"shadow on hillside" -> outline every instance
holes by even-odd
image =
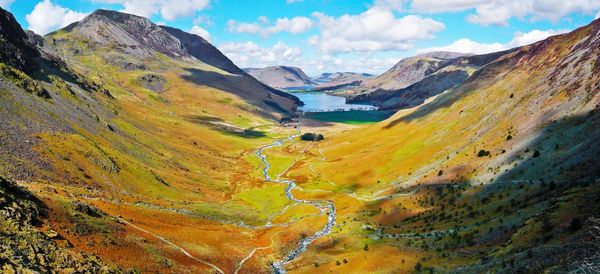
[[[262,103],[264,107],[269,107],[280,113],[289,115],[290,112],[273,100],[273,93],[263,86],[258,84],[244,76],[236,75],[227,75],[211,71],[206,71],[193,68],[184,68],[189,73],[180,76],[187,81],[195,84],[209,87],[237,95],[250,104],[258,105]],[[274,119],[277,118],[267,113],[269,112],[264,110],[260,113],[267,116],[270,118]]]
[[[585,180],[592,181],[600,178],[600,110],[594,109],[585,115],[571,116],[553,122],[546,126],[524,151],[515,152],[511,159],[518,163],[515,167],[499,176],[497,182],[520,180],[548,181],[556,178],[562,178],[562,181],[580,181]]]
[[[581,259],[596,253],[599,240],[590,245],[588,228],[592,225],[586,220],[597,215],[600,209],[600,111],[594,110],[585,115],[571,116],[546,125],[524,150],[515,152],[515,164],[492,182],[483,185],[468,178],[466,174],[458,174],[456,181],[435,179],[431,183],[398,190],[398,193],[409,193],[414,190],[419,192],[421,205],[430,209],[426,212],[387,224],[384,228],[401,233],[415,233],[420,236],[413,239],[421,247],[450,253],[467,249],[480,252],[469,255],[478,262],[461,266],[464,273],[477,273],[495,269],[505,272],[522,272],[539,273],[549,268],[560,269],[562,273],[573,269]],[[368,205],[366,211],[375,212],[390,201],[380,200]],[[381,220],[394,220],[398,211],[378,211]],[[442,236],[427,240],[428,235],[433,235],[439,230]],[[495,252],[499,246],[506,247],[506,252],[501,253]],[[471,186],[462,188],[465,183]]]
[[[195,115],[190,115],[185,117],[183,118],[191,122],[205,126],[212,130],[220,132],[224,134],[250,139],[266,137],[266,133],[262,131],[258,131],[252,128],[246,129],[239,128],[232,125],[226,124],[223,119],[216,117],[205,116]]]

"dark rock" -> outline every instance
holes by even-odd
[[[165,91],[165,86],[167,82],[167,80],[162,77],[162,76],[154,74],[147,74],[140,77],[139,78],[139,79],[141,86],[149,90],[154,91],[158,93],[161,93]]]
[[[93,217],[100,217],[106,215],[106,213],[95,207],[82,202],[77,201],[73,203],[73,206],[76,211],[80,212]]]
[[[33,69],[37,66],[35,60],[36,57],[40,57],[40,53],[30,41],[28,36],[23,30],[12,14],[0,7],[0,61],[23,71],[29,71]]]

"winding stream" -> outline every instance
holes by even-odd
[[[270,170],[271,166],[263,152],[272,148],[282,146],[287,141],[293,142],[300,134],[299,124],[296,134],[294,134],[285,139],[278,140],[273,143],[260,148],[256,154],[261,160],[265,166],[262,171],[264,177],[267,182],[271,182],[287,184],[287,188],[285,190],[286,197],[291,201],[304,204],[311,205],[319,209],[321,214],[327,214],[328,220],[325,226],[314,234],[308,237],[302,239],[298,242],[298,246],[288,254],[287,254],[283,260],[273,263],[272,267],[275,273],[286,273],[285,269],[285,265],[289,263],[305,252],[309,245],[316,240],[329,234],[335,224],[336,218],[336,210],[335,206],[331,201],[323,200],[317,200],[313,201],[297,199],[292,192],[297,186],[293,180],[282,180],[278,178],[275,179],[271,178],[268,172]]]

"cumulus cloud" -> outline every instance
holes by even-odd
[[[228,25],[228,30],[231,32],[255,34],[259,34],[266,37],[276,33],[285,32],[296,34],[304,33],[312,28],[313,24],[312,20],[306,17],[300,16],[289,18],[285,17],[276,19],[275,23],[272,25],[268,18],[263,16],[258,18],[258,22],[238,22],[234,20],[229,20]]]
[[[93,0],[96,2],[102,3],[119,4],[123,6],[122,11],[127,13],[134,14],[145,17],[150,17],[156,14],[160,14],[163,19],[168,20],[174,20],[182,17],[193,16],[196,12],[204,9],[208,7],[210,3],[210,0],[178,0],[176,4],[172,1],[166,0]]]
[[[506,25],[507,23],[512,17],[523,18],[527,15],[530,10],[531,2],[525,1],[507,1],[502,3],[496,2],[490,2],[476,6],[476,13],[468,16],[467,18],[469,22],[484,25]]]
[[[271,47],[262,47],[255,43],[256,42],[230,42],[219,45],[219,49],[237,65],[240,67],[262,67],[274,65],[292,65],[298,63],[303,52],[297,47],[292,47],[280,41]]]
[[[413,15],[408,15],[397,19],[391,10],[375,6],[360,14],[356,15],[343,15],[340,17],[333,17],[320,13],[314,13],[313,16],[317,18],[319,27],[322,35],[309,38],[309,43],[326,53],[382,51],[391,50],[407,50],[413,48],[413,43],[419,40],[434,39],[436,33],[443,30],[446,27],[442,23],[431,19]]]
[[[209,32],[205,29],[198,25],[194,25],[190,31],[189,32],[193,34],[197,35],[205,39],[210,42],[211,40],[211,36]]]
[[[0,0],[0,7],[4,9],[8,10],[10,6],[14,1],[15,0]]]
[[[72,23],[82,19],[88,14],[76,12],[53,3],[49,0],[44,0],[35,5],[33,11],[25,16],[25,19],[29,26],[29,29],[39,34],[45,34],[56,29],[64,27]]]
[[[423,53],[437,51],[445,51],[465,53],[483,54],[487,53],[496,52],[512,48],[531,44],[545,39],[550,36],[556,35],[568,32],[570,30],[554,30],[534,30],[525,33],[521,32],[517,32],[512,40],[507,43],[479,43],[466,38],[458,40],[446,46],[427,48],[418,50],[419,53]]]
[[[415,11],[432,13],[461,11],[474,9],[475,12],[467,17],[468,21],[478,24],[487,25],[506,25],[509,20],[514,17],[521,18],[528,16],[535,20],[546,20],[557,21],[571,14],[579,12],[587,14],[593,14],[600,9],[600,0],[571,0],[567,1],[563,0],[448,0],[444,1],[430,0],[413,0],[410,5]]]
[[[326,58],[325,54],[322,58],[316,61],[321,63],[317,67],[321,72],[330,71],[328,72],[345,71],[364,73],[379,74],[387,70],[399,61],[397,58],[381,58],[365,56],[334,57],[330,60]]]

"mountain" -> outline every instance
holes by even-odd
[[[361,77],[368,78],[374,76],[372,75],[367,73],[363,73],[343,72],[337,72],[333,73],[323,73],[317,76],[311,78],[312,81],[318,84],[324,84],[330,82],[334,79],[340,77],[344,75]]]
[[[295,103],[239,71],[199,38],[184,39],[182,33],[156,26],[141,17],[100,10],[80,22],[43,37],[23,30],[14,20],[0,21],[0,46],[11,50],[0,54],[0,261],[4,273],[140,272],[159,273],[270,273],[274,271],[301,273],[594,273],[600,263],[600,92],[600,19],[573,32],[497,54],[451,58],[448,54],[431,57],[448,64],[400,89],[406,94],[434,90],[454,71],[468,71],[469,77],[415,107],[403,109],[381,122],[349,125],[298,118],[299,123],[289,123]],[[334,121],[346,120],[342,115],[362,116],[368,113],[356,112],[334,112]],[[8,13],[0,8],[0,15],[9,18]]]
[[[224,57],[207,45],[194,46],[195,42],[181,38],[141,17],[104,10],[96,11],[81,21],[43,37],[23,30],[9,13],[0,9],[0,118],[0,215],[0,251],[4,270],[11,272],[102,272],[115,273],[139,270],[154,272],[168,271],[204,273],[215,268],[190,258],[202,258],[209,253],[218,254],[225,246],[260,238],[265,233],[246,229],[241,223],[255,225],[269,218],[246,200],[256,188],[256,179],[246,175],[254,164],[252,150],[270,141],[271,136],[288,134],[288,129],[276,126],[279,122],[295,115],[295,101],[266,86],[235,68]],[[245,268],[259,273],[269,265],[252,262]],[[226,264],[232,264],[247,251],[241,249],[230,259],[218,257]],[[177,223],[183,219],[199,224],[186,228]],[[205,230],[210,223],[218,228],[208,237]],[[189,257],[172,245],[190,250]],[[133,256],[141,256],[143,260],[129,260]]]
[[[198,84],[215,87],[233,93],[272,111],[292,113],[299,100],[293,96],[268,88],[251,77],[238,68],[223,54],[201,37],[168,27],[160,27],[143,17],[107,10],[97,10],[79,22],[74,23],[62,30],[48,35],[52,40],[54,45],[64,48],[75,46],[71,43],[77,40],[87,44],[90,49],[110,63],[128,69],[143,69],[147,67],[142,63],[146,60],[159,61],[161,54],[182,62],[193,62],[193,60],[199,60],[210,66],[205,69],[206,73],[200,73],[201,69],[187,68],[190,80]],[[79,55],[87,49],[72,48],[70,52]],[[215,73],[214,68],[219,69],[229,74]]]
[[[354,87],[359,86],[363,82],[372,77],[372,75],[364,73],[339,72],[337,73],[325,73],[313,78],[312,81],[319,84],[312,88],[315,91],[324,91],[345,90]]]
[[[352,92],[352,95],[368,93],[377,90],[396,90],[405,88],[417,82],[446,66],[449,60],[463,56],[465,54],[444,52],[434,52],[403,59],[383,74],[370,80],[365,82]]]
[[[186,49],[188,53],[192,56],[205,63],[221,69],[230,73],[241,75],[245,73],[215,47],[203,38],[197,35],[188,33],[178,29],[166,26],[161,26],[159,27],[178,39]]]
[[[31,70],[35,65],[34,59],[40,56],[40,54],[35,47],[29,40],[28,36],[22,29],[12,14],[4,10],[0,9],[0,59],[4,62],[21,70]]]
[[[375,80],[380,81],[381,85],[375,89],[370,89],[359,91],[366,86],[361,86],[349,92],[348,103],[368,103],[384,109],[394,110],[408,108],[420,105],[428,99],[456,86],[462,83],[476,71],[483,66],[508,52],[509,51],[480,55],[470,55],[462,56],[458,53],[438,52],[430,53],[403,60],[398,64]],[[405,86],[394,90],[394,86],[400,87]]]
[[[315,84],[300,68],[283,66],[269,66],[271,67],[259,68],[245,68],[244,71],[251,75],[266,85],[267,85],[276,89],[287,89],[304,88]]]
[[[313,189],[339,194],[326,197],[335,203],[349,205],[351,194],[357,200],[356,213],[343,214],[344,220],[361,219],[365,221],[343,227],[349,232],[335,235],[349,243],[371,238],[367,244],[357,244],[349,253],[367,251],[375,255],[360,255],[361,261],[374,260],[380,272],[426,271],[443,273],[516,272],[569,272],[598,266],[600,238],[597,233],[600,190],[600,95],[600,19],[591,24],[564,35],[554,36],[542,41],[506,52],[478,69],[464,82],[417,107],[402,110],[383,122],[336,134],[304,155],[315,155],[287,172],[300,180],[333,185]],[[338,246],[322,244],[319,250],[305,255],[317,257],[322,261],[342,260],[346,254],[337,256],[333,253]],[[421,253],[419,261],[404,267],[400,264],[385,264],[378,260],[384,253],[387,261],[400,261],[417,250]],[[353,271],[368,272],[374,268],[353,266]],[[427,62],[427,67],[436,67],[439,61]],[[307,266],[296,271],[308,271],[312,266]],[[410,250],[410,253],[391,251],[396,250]]]

